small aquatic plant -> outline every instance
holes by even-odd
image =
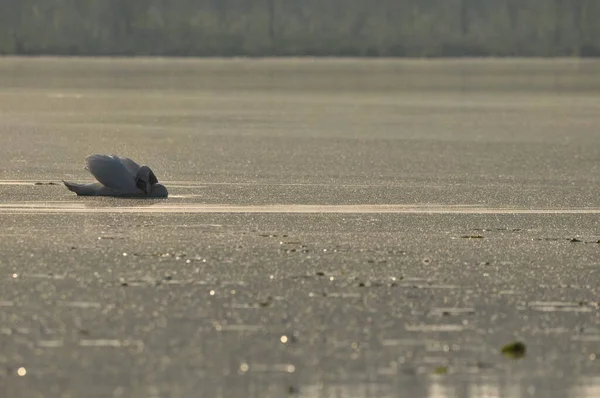
[[[524,343],[517,341],[511,343],[504,346],[501,351],[503,355],[511,359],[519,359],[525,356],[526,351],[526,347]]]

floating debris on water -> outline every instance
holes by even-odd
[[[467,315],[471,315],[475,314],[475,308],[458,308],[433,308],[429,313],[430,315],[439,316],[450,316]]]
[[[266,299],[260,302],[259,301],[259,306],[264,308],[265,307],[269,307],[273,302],[273,298],[272,296],[268,296]]]
[[[511,343],[504,346],[501,351],[503,355],[511,359],[519,359],[525,356],[526,352],[526,348],[525,344],[519,341],[516,341]]]
[[[439,375],[446,375],[448,372],[448,367],[446,366],[437,366],[433,371],[434,374]]]

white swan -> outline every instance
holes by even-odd
[[[85,196],[117,196],[140,197],[168,197],[168,192],[165,186],[159,183],[156,177],[150,168],[146,166],[140,166],[134,161],[128,158],[124,158],[113,155],[103,155],[95,154],[86,157],[87,169],[99,182],[84,184],[64,181],[63,182],[67,188],[78,195]]]

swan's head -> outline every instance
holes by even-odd
[[[153,188],[158,182],[157,178],[150,168],[146,166],[142,166],[138,171],[136,178],[136,184],[137,188],[144,192],[145,194],[149,194],[152,192]]]

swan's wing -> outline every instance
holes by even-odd
[[[119,159],[133,176],[135,177],[137,174],[141,166],[137,163],[131,159],[126,157],[118,157]]]
[[[137,192],[137,188],[135,182],[135,177],[124,164],[118,156],[96,155],[91,155],[86,158],[87,170],[102,184],[112,189],[123,193],[132,192]]]

